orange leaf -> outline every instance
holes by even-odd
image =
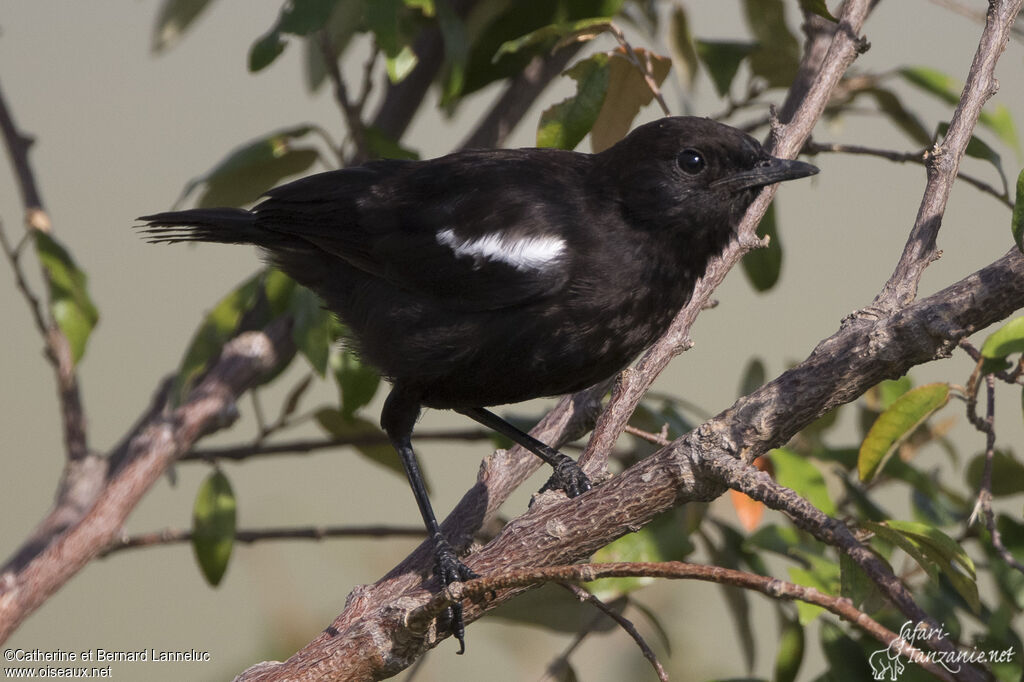
[[[764,506],[761,502],[754,500],[745,494],[735,490],[730,490],[730,495],[733,507],[742,526],[749,532],[757,528],[761,521],[764,514]],[[767,471],[771,475],[770,461],[766,456],[760,456],[753,461],[753,465],[761,471]]]

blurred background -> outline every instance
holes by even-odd
[[[260,267],[254,251],[235,247],[163,248],[147,245],[131,230],[137,216],[170,208],[189,181],[215,165],[235,147],[276,129],[311,121],[342,139],[345,127],[328,87],[309,93],[302,76],[302,51],[293,45],[267,69],[252,75],[245,66],[250,47],[278,18],[281,0],[221,0],[212,4],[178,44],[158,56],[150,50],[160,3],[129,0],[83,3],[6,0],[0,8],[0,86],[20,129],[36,138],[30,158],[56,234],[89,277],[90,292],[102,315],[79,372],[92,449],[109,452],[144,410],[162,378],[175,370],[198,323],[219,298]],[[355,584],[373,582],[408,553],[418,540],[394,539],[268,542],[236,548],[223,583],[214,590],[201,577],[190,548],[182,544],[125,551],[92,563],[24,623],[4,647],[30,649],[194,649],[212,652],[210,663],[113,664],[114,680],[227,679],[260,660],[286,657],[332,622]],[[737,270],[717,292],[718,307],[703,314],[691,333],[696,344],[661,377],[656,390],[683,396],[711,416],[735,401],[749,356],[760,356],[770,378],[801,359],[849,313],[869,304],[895,264],[913,220],[925,181],[924,167],[864,157],[819,155],[820,176],[781,188],[776,203],[785,260],[778,285],[758,294]],[[6,263],[0,266],[0,304],[5,348],[0,356],[0,554],[12,553],[50,506],[64,460],[53,375],[42,355],[42,344]],[[224,464],[238,499],[240,528],[353,524],[417,525],[419,516],[405,480],[347,449]],[[708,584],[664,581],[635,596],[660,614],[672,652],[658,651],[674,680],[747,675],[722,589]],[[864,30],[872,47],[853,68],[880,72],[899,65],[925,65],[964,81],[982,29],[977,21],[925,0],[881,2]],[[470,625],[466,656],[449,640],[427,655],[417,679],[535,680],[574,639],[571,632],[525,626],[497,613]],[[1009,247],[1009,210],[999,202],[960,182],[954,190],[938,244],[945,254],[925,274],[921,295],[934,292],[1001,256]],[[209,467],[191,462],[160,482],[128,520],[126,533],[189,528],[195,490]],[[444,515],[472,483],[489,443],[422,444],[421,454],[439,515]],[[582,680],[654,679],[629,637],[615,629],[587,637],[571,661]],[[499,90],[492,86],[472,96],[451,119],[426,106],[401,142],[427,159],[455,149]],[[820,122],[814,139],[909,151],[918,148],[875,115]],[[693,35],[715,40],[750,40],[741,2],[683,2]],[[712,115],[724,109],[705,70],[686,92],[673,71],[663,87],[671,112]],[[1001,87],[996,99],[1018,117],[1024,110],[1021,41],[1011,41],[998,70]],[[751,617],[762,637],[751,674],[771,676],[776,622],[768,601],[753,596]],[[533,146],[541,111],[574,92],[572,80],[557,79],[509,138],[508,146]],[[22,207],[8,164],[0,173],[0,219],[11,238],[21,237]],[[974,364],[959,352],[950,360],[914,369],[913,380],[965,382]],[[1023,434],[1018,394],[1000,388],[999,439],[1019,446]],[[900,93],[930,127],[949,118],[953,107],[913,88]],[[249,396],[240,402],[241,420],[203,445],[247,443],[256,435]],[[967,456],[984,447],[957,407],[950,437]],[[368,50],[365,41],[349,48],[342,66],[348,81],[356,83]],[[472,426],[459,416],[431,411],[419,422],[422,430]],[[542,472],[505,505],[506,516],[518,515],[547,474]],[[1018,150],[988,138],[1012,180],[1021,164]],[[999,188],[993,165],[970,159],[963,168]],[[337,390],[327,382],[313,386],[307,405],[334,402]],[[831,438],[856,441],[857,420],[847,412]],[[955,467],[940,447],[922,453],[922,466]],[[501,409],[502,413],[536,419],[544,411],[544,402]],[[668,55],[664,35],[655,40],[629,29],[635,43]],[[724,519],[735,518],[727,496],[709,510]],[[786,6],[791,31],[799,35],[797,2]],[[637,124],[661,115],[654,105],[643,110]],[[272,405],[288,387],[286,382],[264,400]],[[612,50],[614,41],[604,37],[592,49]],[[906,511],[909,501],[896,497],[891,508]],[[313,425],[290,436],[318,435]],[[384,390],[367,413],[375,415]]]

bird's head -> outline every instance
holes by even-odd
[[[597,155],[595,169],[598,179],[614,189],[624,213],[640,229],[668,229],[690,241],[711,241],[723,246],[761,188],[771,184],[816,174],[819,168],[804,162],[773,157],[752,137],[736,129],[709,119],[693,117],[667,117],[639,127],[615,145]]]

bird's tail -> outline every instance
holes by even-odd
[[[179,211],[166,212],[141,217],[137,219],[144,222],[140,230],[150,243],[170,243],[194,241],[239,244],[248,243],[262,245],[267,241],[266,232],[257,227],[255,215],[249,211],[232,208],[204,208]]]

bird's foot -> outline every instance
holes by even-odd
[[[440,536],[436,536],[434,540],[435,558],[435,574],[441,581],[445,587],[457,582],[463,582],[480,577],[477,573],[473,571],[459,560],[454,550],[448,542]],[[457,653],[461,655],[465,650],[465,626],[463,618],[463,608],[461,602],[455,602],[449,606],[441,618],[442,623],[447,624],[452,634],[459,642],[460,648]]]
[[[592,488],[591,481],[574,460],[563,454],[559,453],[559,460],[554,467],[554,472],[539,492],[544,492],[550,490],[563,490],[569,498],[577,497]]]

